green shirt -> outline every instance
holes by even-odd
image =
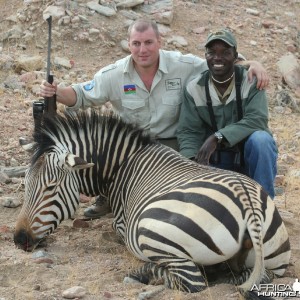
[[[236,90],[234,86],[225,104],[220,101],[215,86],[209,81],[209,88],[214,114],[218,129],[224,137],[226,146],[231,147],[242,141],[254,132],[258,130],[265,130],[271,134],[268,128],[268,104],[265,90],[258,90],[256,87],[256,80],[249,84],[246,68],[244,69],[241,90],[243,117],[239,122],[238,118],[236,100]],[[180,147],[180,153],[189,158],[195,156],[205,141],[213,133],[210,117],[206,103],[205,80],[204,71],[199,77],[188,83],[184,91],[183,101],[179,121],[177,132],[177,137]]]

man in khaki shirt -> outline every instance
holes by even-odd
[[[77,101],[72,108],[82,108],[101,105],[108,101],[112,104],[113,108],[117,111],[122,119],[131,123],[135,123],[145,130],[150,133],[151,137],[159,140],[163,143],[170,139],[174,139],[172,147],[178,150],[176,146],[176,137],[175,135],[182,97],[183,88],[187,83],[187,81],[193,78],[198,74],[207,69],[205,61],[193,55],[183,55],[179,52],[172,51],[158,50],[156,54],[160,55],[156,59],[159,64],[154,70],[145,68],[139,69],[132,55],[130,55],[102,69],[96,74],[91,82],[71,85],[77,96]],[[146,54],[144,60],[150,55]]]
[[[51,97],[55,94],[58,102],[66,105],[71,109],[85,108],[102,105],[109,101],[115,110],[125,121],[136,124],[148,132],[152,138],[178,151],[176,132],[182,98],[183,87],[191,80],[207,69],[206,61],[191,54],[184,55],[176,51],[161,50],[161,38],[156,23],[148,20],[137,20],[128,28],[128,43],[131,55],[119,60],[97,72],[92,81],[76,84],[69,87],[58,87],[56,83],[52,84],[43,81],[40,87],[40,94],[44,97]],[[264,88],[268,83],[268,77],[264,69],[257,61],[244,61],[240,64],[250,65],[249,74],[249,81],[254,75],[258,78],[257,88]],[[97,197],[96,205],[85,210],[85,216],[92,218],[97,218],[106,213],[105,204],[101,197]]]

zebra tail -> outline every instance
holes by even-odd
[[[255,260],[252,272],[250,276],[242,285],[237,287],[242,290],[246,293],[246,292],[250,291],[254,284],[259,285],[265,273],[264,255],[263,250],[262,226],[261,217],[253,212],[248,219],[247,226],[248,232],[252,241],[255,255]]]

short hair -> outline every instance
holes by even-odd
[[[139,19],[131,23],[128,29],[128,39],[130,39],[130,36],[133,29],[134,29],[139,32],[143,32],[147,30],[148,28],[152,28],[157,38],[161,37],[160,36],[159,30],[157,25],[156,22],[148,19]]]

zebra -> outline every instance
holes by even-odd
[[[23,204],[15,226],[14,241],[17,246],[26,251],[33,251],[41,241],[54,231],[61,222],[72,217],[79,205],[80,193],[90,196],[102,195],[106,196],[113,213],[112,227],[122,239],[130,252],[145,263],[142,267],[130,273],[126,278],[148,284],[153,280],[163,280],[166,287],[193,293],[202,291],[208,285],[202,268],[228,264],[236,274],[234,278],[227,279],[236,286],[243,295],[252,299],[251,287],[262,282],[269,282],[275,277],[283,276],[289,263],[291,252],[287,230],[274,203],[258,183],[242,174],[201,165],[185,158],[175,151],[158,143],[137,126],[126,123],[114,116],[103,117],[96,111],[92,111],[65,112],[51,118],[45,117],[33,135],[31,162],[25,177],[25,195]]]

